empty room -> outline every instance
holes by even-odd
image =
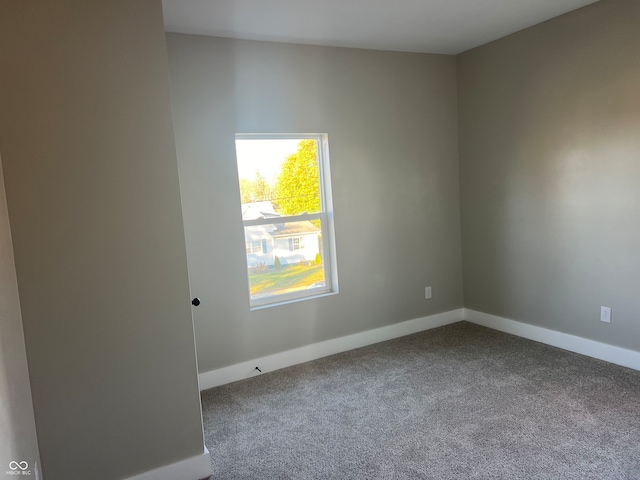
[[[408,2],[249,0],[1,1],[0,19],[0,476],[51,480],[304,479],[454,479],[467,478],[640,479],[640,15],[638,0],[467,0]]]

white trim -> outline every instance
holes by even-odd
[[[369,345],[407,335],[461,321],[463,317],[463,308],[442,313],[410,320],[346,336],[320,342],[241,363],[199,374],[199,383],[201,390],[207,389],[255,376],[261,374],[254,368],[258,366],[264,373]]]
[[[127,479],[128,480],[199,480],[207,478],[212,475],[211,458],[208,450],[205,446],[203,453],[199,455],[134,476]]]
[[[469,322],[539,342],[573,352],[588,356],[640,371],[640,352],[619,347],[537,326],[465,308],[463,318]]]
[[[255,376],[261,374],[254,369],[257,365],[264,373],[399,337],[450,324],[463,320],[514,335],[637,370],[640,370],[640,352],[619,347],[493,315],[465,308],[410,320],[371,330],[320,342],[241,363],[199,374],[200,391]]]

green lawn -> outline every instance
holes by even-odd
[[[322,265],[305,266],[295,265],[291,266],[284,266],[279,269],[270,269],[264,273],[249,273],[249,279],[251,295],[270,293],[274,294],[303,289],[315,283],[324,281],[324,273]]]

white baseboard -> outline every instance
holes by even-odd
[[[207,478],[212,475],[211,458],[208,450],[206,446],[202,454],[168,465],[128,478],[127,480],[199,480]]]
[[[463,318],[469,322],[532,340],[563,349],[588,356],[640,371],[640,352],[619,347],[556,331],[485,313],[464,308]]]
[[[338,338],[320,342],[241,363],[199,374],[200,389],[204,390],[261,374],[254,368],[258,366],[264,373],[309,361],[387,340],[450,324],[463,320],[463,308],[442,313],[410,320]]]
[[[204,390],[236,381],[259,375],[256,366],[264,373],[399,337],[450,324],[463,320],[497,330],[630,368],[640,371],[640,352],[626,349],[560,332],[465,308],[410,320],[391,325],[305,346],[199,374],[200,389]]]

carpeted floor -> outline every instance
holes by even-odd
[[[621,367],[463,322],[336,355],[206,391],[202,395],[206,443],[211,453],[215,479],[543,479],[640,479],[640,372]]]

